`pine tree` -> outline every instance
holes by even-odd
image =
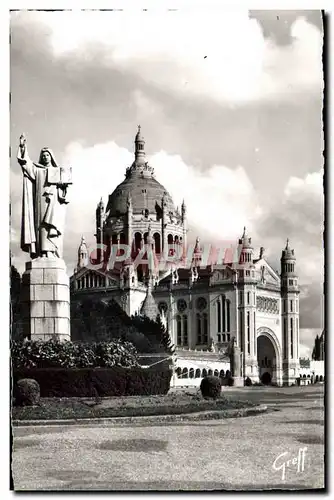
[[[321,351],[320,346],[320,339],[318,335],[317,335],[315,339],[314,345],[312,353],[312,360],[320,360]]]

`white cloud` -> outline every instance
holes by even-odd
[[[118,12],[81,11],[63,12],[37,12],[29,15],[51,29],[51,43],[55,56],[70,55],[86,59],[90,57],[90,48],[98,46],[105,50],[98,54],[101,64],[114,66],[135,72],[148,82],[166,90],[183,94],[236,102],[286,96],[305,89],[315,88],[318,92],[322,86],[322,36],[319,30],[301,17],[291,26],[292,44],[285,46],[278,46],[271,40],[264,38],[261,28],[257,20],[249,19],[247,10],[195,9],[178,11]]]

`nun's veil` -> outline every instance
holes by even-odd
[[[42,155],[44,152],[48,152],[50,154],[51,158],[51,162],[54,167],[58,167],[57,162],[56,163],[55,157],[51,149],[47,147],[43,147],[45,148],[42,148],[40,153],[39,160],[39,164],[42,165]]]

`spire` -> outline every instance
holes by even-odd
[[[101,197],[100,201],[97,206],[97,207],[102,209],[102,210],[104,209],[104,205],[102,197]]]
[[[249,238],[246,232],[246,226],[244,226],[243,231],[243,233],[240,239],[239,240],[239,245],[242,245],[243,248],[252,248],[251,245],[251,238]]]
[[[141,134],[141,127],[142,126],[138,125],[138,131],[135,138],[135,159],[136,163],[145,163],[145,141],[142,135]]]
[[[159,311],[156,303],[152,294],[151,288],[152,288],[151,280],[150,279],[147,289],[146,296],[143,302],[141,309],[141,315],[146,316],[150,319],[155,321],[159,313]]]
[[[81,241],[81,242],[78,249],[78,257],[77,268],[79,269],[87,266],[88,264],[88,250],[87,245],[85,239],[85,238],[82,234]]]
[[[289,238],[287,238],[286,243],[286,245],[282,252],[282,259],[290,259],[295,260],[294,249],[291,249],[289,242]]]

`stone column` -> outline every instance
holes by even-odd
[[[32,340],[42,340],[46,341],[51,339],[66,340],[70,340],[70,300],[69,279],[67,275],[65,262],[61,259],[54,257],[50,258],[44,257],[40,257],[26,263],[26,270],[23,274],[22,279],[22,298],[25,328],[24,335]]]

